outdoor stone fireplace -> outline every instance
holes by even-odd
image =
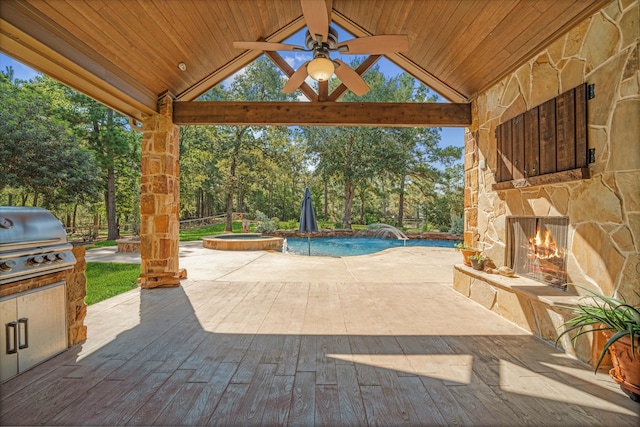
[[[516,279],[475,271],[463,265],[455,265],[454,288],[464,295],[548,341],[553,343],[569,313],[562,307],[576,303],[589,289],[608,295],[623,295],[632,305],[640,305],[640,119],[640,1],[612,2],[533,55],[529,61],[477,97],[473,103],[473,122],[465,134],[465,243],[484,250],[498,266],[511,266],[516,272]],[[559,144],[567,140],[566,126],[573,112],[564,95],[572,90],[584,109],[576,115],[575,152]],[[589,334],[573,346],[570,340],[560,343],[566,351],[587,362],[591,362],[596,347]],[[550,159],[551,173],[537,168],[543,158]],[[558,125],[543,127],[543,112],[546,125],[548,117],[555,118]],[[513,141],[510,149],[501,145],[509,139]],[[538,151],[530,153],[531,139]],[[571,171],[560,167],[568,161]],[[551,285],[567,285],[566,291]],[[503,126],[511,121],[510,129]]]
[[[507,218],[507,265],[511,267],[516,274],[553,286],[565,289],[567,285],[568,225],[569,217],[540,217],[530,216],[520,217],[512,216]]]

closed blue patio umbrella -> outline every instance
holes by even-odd
[[[309,188],[306,188],[301,208],[301,213],[299,229],[300,232],[307,232],[308,242],[309,254],[310,256],[310,233],[318,231],[315,213],[312,205],[311,194]]]

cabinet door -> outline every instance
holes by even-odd
[[[24,295],[17,298],[17,303],[19,334],[19,350],[18,367],[21,372],[66,349],[66,312],[65,308],[66,300],[64,283],[60,285]]]
[[[17,307],[15,299],[8,299],[0,302],[0,367],[0,381],[3,381],[14,376],[18,373],[17,346],[16,338],[17,328]]]

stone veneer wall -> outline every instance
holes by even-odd
[[[510,215],[568,216],[570,220],[570,252],[568,264],[569,281],[612,295],[617,290],[634,303],[640,303],[640,298],[633,293],[640,290],[640,1],[616,0],[551,44],[507,77],[478,97],[473,103],[473,125],[465,132],[465,242],[484,245],[488,254],[499,265],[505,265],[506,217]],[[495,129],[500,124],[584,82],[595,83],[595,98],[588,102],[588,146],[596,149],[596,162],[589,165],[591,179],[495,192],[491,189],[497,166]],[[486,169],[480,169],[481,160],[486,162]]]
[[[74,246],[72,252],[76,259],[76,263],[73,269],[66,272],[67,311],[67,325],[68,347],[82,343],[87,340],[87,327],[83,324],[87,313],[87,306],[84,300],[86,295],[86,261],[85,257],[86,253],[86,248],[82,246]]]

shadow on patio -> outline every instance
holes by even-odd
[[[88,319],[89,341],[2,385],[2,425],[99,425],[249,425],[253,424],[336,425],[454,425],[637,425],[640,406],[629,400],[605,374],[594,374],[591,368],[563,354],[452,290],[450,284],[438,282],[391,283],[377,282],[250,282],[187,279],[180,288],[143,291],[135,290],[90,307]]]

